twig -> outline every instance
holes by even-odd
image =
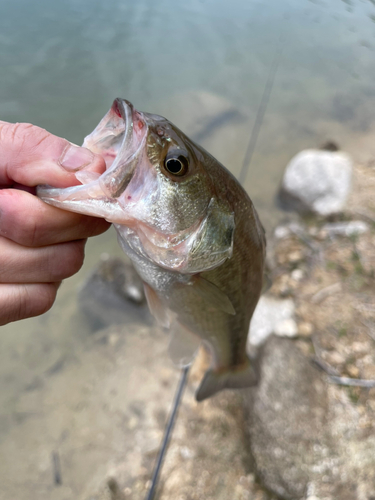
[[[317,356],[315,356],[312,360],[316,365],[330,376],[333,377],[338,377],[339,375],[338,371],[333,367],[326,363],[320,358]]]
[[[371,215],[368,214],[370,213],[360,210],[356,210],[355,213],[363,217],[373,223],[375,223],[375,217]]]
[[[341,282],[337,282],[322,289],[317,292],[312,296],[311,301],[313,304],[317,304],[321,302],[326,298],[329,296],[334,294],[340,292],[342,287]]]
[[[60,457],[58,451],[53,451],[52,454],[52,460],[53,474],[54,484],[58,486],[62,484],[61,467],[60,461]]]
[[[330,375],[330,379],[337,384],[342,385],[349,386],[353,386],[365,388],[371,388],[375,387],[375,380],[371,379],[366,380],[364,379],[355,379],[347,377],[342,377],[334,376]]]
[[[375,387],[375,380],[371,379],[365,380],[367,379],[357,379],[346,377],[342,377],[337,375],[337,371],[333,367],[326,363],[317,356],[312,359],[314,363],[328,375],[331,381],[337,384],[347,386],[352,386],[366,388],[371,388]]]
[[[171,433],[172,432],[181,398],[187,381],[188,373],[190,366],[188,366],[183,369],[178,387],[176,392],[172,410],[168,422],[163,438],[161,447],[152,477],[150,489],[146,497],[146,500],[153,500],[165,453],[167,449]]]

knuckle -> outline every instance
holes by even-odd
[[[48,284],[2,285],[0,293],[0,302],[1,306],[0,315],[0,325],[4,325],[10,322],[28,318],[42,314],[51,308],[55,300],[57,289],[56,285],[52,283],[46,283]]]
[[[0,234],[5,237],[22,245],[30,247],[38,246],[41,230],[41,218],[35,210],[26,210],[26,207],[23,202],[23,192],[15,190],[8,190],[3,193],[6,209],[3,211],[0,229]],[[0,198],[3,196],[0,190]],[[23,210],[19,208],[23,206]]]
[[[7,123],[2,126],[1,131],[1,139],[10,144],[17,147],[21,147],[30,140],[30,146],[38,145],[39,142],[45,140],[50,134],[46,130],[39,127],[35,125],[28,123]]]

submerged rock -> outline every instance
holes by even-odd
[[[251,449],[260,477],[267,488],[284,499],[317,498],[327,500],[352,500],[356,498],[367,500],[374,498],[375,492],[375,434],[366,431],[368,423],[359,408],[351,402],[344,389],[328,383],[327,376],[314,367],[291,340],[271,337],[262,349],[260,382],[259,387],[246,393],[248,414],[248,423]]]
[[[294,210],[301,213],[312,212],[322,216],[326,216],[337,213],[343,210],[351,188],[352,168],[352,162],[348,155],[342,152],[309,149],[302,151],[295,156],[286,167],[279,195],[281,203],[286,209]]]
[[[151,319],[146,303],[142,281],[135,270],[132,264],[118,258],[112,258],[104,256],[92,273],[79,292],[78,297],[80,307],[87,317],[93,329],[96,330],[114,324],[123,324],[133,322],[144,322],[150,325]]]

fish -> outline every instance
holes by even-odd
[[[107,164],[103,174],[81,171],[75,175],[82,184],[66,188],[39,186],[36,194],[47,203],[66,210],[103,218],[114,224],[120,245],[130,259],[143,282],[149,309],[159,324],[171,331],[169,350],[172,360],[180,367],[187,366],[192,362],[200,345],[205,344],[211,356],[211,363],[202,380],[196,394],[196,400],[201,401],[226,388],[242,388],[254,385],[257,380],[256,373],[246,351],[250,321],[262,291],[266,248],[265,232],[251,199],[233,175],[211,155],[164,117],[149,113],[137,111],[129,101],[118,97],[91,134],[85,138],[83,146],[102,156]]]

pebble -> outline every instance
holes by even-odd
[[[304,272],[300,269],[294,269],[291,274],[291,276],[294,280],[299,282],[300,281],[302,280],[304,276]]]
[[[302,260],[303,256],[301,251],[297,250],[291,252],[288,257],[288,261],[292,263],[294,263]]]
[[[345,363],[345,358],[341,354],[336,351],[331,351],[333,352],[329,352],[323,353],[323,356],[324,360],[330,364],[337,365]]]
[[[279,322],[275,325],[274,331],[275,335],[283,337],[294,337],[297,335],[298,331],[297,325],[294,319],[290,318],[289,319],[285,319]]]
[[[357,234],[361,234],[365,233],[369,231],[369,226],[366,222],[362,221],[349,221],[345,222],[329,223],[323,226],[322,230],[329,234],[331,236],[352,236]]]
[[[351,350],[356,353],[358,354],[363,353],[363,354],[368,352],[369,350],[368,346],[369,347],[367,343],[357,342],[353,342],[351,346]]]
[[[354,378],[358,378],[360,373],[359,369],[355,366],[356,365],[351,364],[346,367],[346,370],[350,377]]]
[[[311,323],[307,322],[302,322],[298,324],[298,333],[300,336],[307,337],[311,336],[311,335],[313,332],[313,326]]]

